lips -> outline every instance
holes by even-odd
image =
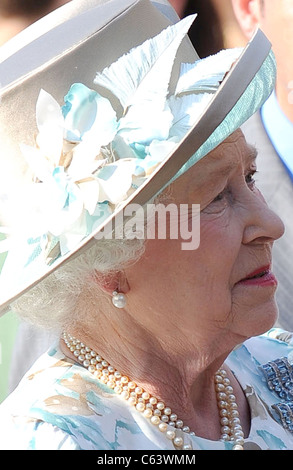
[[[276,286],[277,284],[277,280],[273,273],[271,271],[271,266],[269,265],[261,267],[247,275],[246,277],[237,283],[238,284],[261,286],[265,286],[272,285]]]
[[[245,278],[242,281],[248,280],[256,278],[258,278],[262,277],[270,271],[270,266],[266,266],[258,269],[251,273]]]

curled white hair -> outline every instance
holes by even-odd
[[[135,239],[109,240],[103,239],[96,242],[89,248],[81,254],[60,267],[14,302],[12,308],[21,318],[42,328],[52,330],[61,331],[76,321],[75,314],[78,299],[83,291],[90,288],[95,297],[98,311],[99,297],[103,295],[94,278],[93,273],[97,272],[102,277],[122,270],[128,265],[137,261],[144,251],[145,240]]]
[[[99,299],[104,295],[96,279],[96,274],[100,279],[121,271],[131,264],[137,262],[143,254],[145,249],[145,238],[117,238],[108,239],[103,238],[94,242],[92,246],[68,262],[61,266],[14,302],[12,308],[19,316],[28,322],[45,329],[60,331],[66,330],[67,326],[72,326],[76,320],[76,315],[79,315],[76,307],[83,292],[90,292],[91,298],[95,298],[95,305],[98,312],[99,306]],[[170,186],[148,204],[168,204],[172,199]],[[144,223],[147,224],[154,215],[147,211],[148,203],[143,207],[145,216]]]

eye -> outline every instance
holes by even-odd
[[[220,193],[213,199],[212,203],[219,202],[223,201],[226,197],[227,191],[226,189]]]
[[[211,214],[218,214],[223,212],[230,204],[232,195],[229,189],[229,187],[227,187],[217,195],[208,205],[204,210],[203,208],[203,212]]]
[[[255,187],[256,182],[255,180],[255,176],[258,170],[254,169],[252,170],[251,170],[246,174],[245,179],[247,185],[252,191]]]

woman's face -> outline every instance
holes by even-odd
[[[131,289],[128,294],[130,310],[136,312],[136,319],[151,333],[162,336],[162,341],[180,340],[181,344],[198,344],[205,341],[207,337],[214,338],[222,334],[228,348],[235,343],[242,341],[248,337],[263,333],[273,325],[278,315],[274,297],[277,286],[276,280],[270,271],[272,260],[272,243],[283,234],[284,228],[279,218],[268,208],[254,181],[256,169],[256,155],[254,149],[248,146],[241,131],[237,131],[222,144],[177,180],[171,188],[171,198],[177,204],[200,204],[201,209],[200,226],[200,247],[193,251],[182,251],[182,240],[147,240],[145,253],[139,262],[125,271]]]

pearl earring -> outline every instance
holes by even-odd
[[[112,301],[113,305],[117,308],[123,308],[126,306],[127,300],[125,294],[121,293],[119,293],[116,291],[114,291],[112,295]]]

